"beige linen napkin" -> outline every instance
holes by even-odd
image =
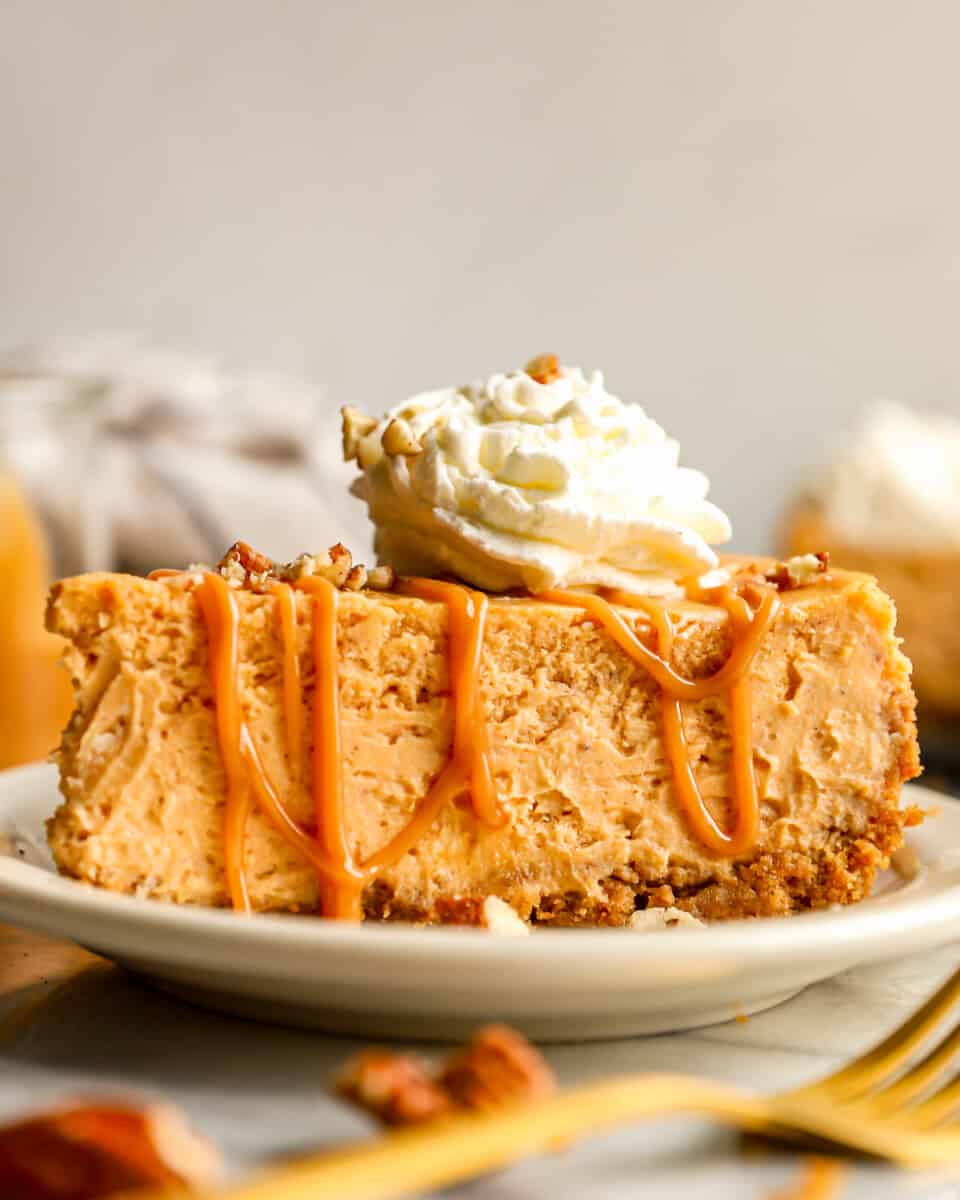
[[[155,567],[214,561],[238,537],[281,560],[343,540],[358,558],[370,561],[371,538],[362,505],[347,494],[352,472],[340,460],[337,405],[324,399],[319,389],[286,377],[230,373],[212,359],[158,350],[130,337],[103,336],[0,354],[0,457],[26,488],[50,530],[57,573],[118,568],[142,573]]]

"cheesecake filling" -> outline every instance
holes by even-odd
[[[559,365],[554,356],[543,355],[521,371],[497,374],[477,383],[418,394],[378,420],[344,409],[344,450],[363,471],[353,490],[365,500],[376,531],[377,555],[404,575],[452,575],[486,591],[609,586],[641,595],[675,592],[679,580],[703,575],[719,565],[713,546],[730,539],[728,516],[706,498],[709,484],[702,472],[679,466],[679,446],[638,405],[625,403],[607,390],[602,373]]]
[[[257,803],[279,833],[311,863],[319,879],[321,915],[348,920],[363,919],[363,889],[414,847],[445,805],[465,795],[478,820],[495,830],[509,820],[497,797],[494,768],[479,678],[489,597],[460,584],[432,579],[402,578],[394,585],[398,593],[445,604],[449,615],[449,658],[454,722],[450,757],[404,827],[365,861],[356,861],[348,842],[344,817],[340,734],[337,624],[338,588],[326,578],[305,576],[292,583],[271,581],[283,656],[284,708],[291,770],[296,777],[303,770],[293,747],[299,746],[303,705],[295,642],[297,616],[294,589],[310,596],[315,679],[311,774],[314,815],[312,831],[292,819],[274,782],[269,778],[246,723],[239,700],[239,612],[235,589],[217,570],[187,577],[184,585],[195,588],[207,631],[209,668],[215,703],[217,736],[227,782],[223,828],[225,870],[231,903],[238,912],[252,912],[245,872],[245,834],[252,803]],[[781,607],[775,586],[752,582],[705,590],[688,583],[687,596],[724,608],[733,629],[733,645],[726,661],[713,675],[692,681],[676,673],[670,661],[675,631],[666,605],[658,598],[613,590],[590,592],[555,589],[540,593],[539,600],[577,609],[603,627],[620,648],[653,677],[661,689],[664,739],[678,802],[692,833],[711,852],[733,858],[753,851],[760,833],[759,797],[754,773],[749,672],[759,646]],[[682,702],[716,695],[727,698],[732,748],[730,769],[733,829],[720,828],[700,793],[684,736]],[[640,610],[649,621],[652,646],[643,639],[624,611]]]

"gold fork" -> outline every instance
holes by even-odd
[[[712,1081],[677,1075],[633,1075],[592,1083],[534,1103],[506,1105],[488,1113],[465,1115],[387,1134],[378,1141],[356,1144],[271,1170],[245,1184],[201,1193],[172,1189],[131,1193],[127,1200],[312,1200],[347,1196],[352,1200],[382,1200],[462,1182],[535,1154],[637,1119],[681,1114],[705,1117],[745,1132],[796,1141],[829,1143],[843,1151],[874,1155],[910,1168],[936,1167],[960,1162],[960,1076],[950,1071],[960,1049],[960,1025],[952,1029],[919,1062],[901,1070],[960,999],[960,970],[919,1011],[868,1053],[819,1082],[770,1097],[753,1097]]]

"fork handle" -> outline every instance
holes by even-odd
[[[682,1113],[704,1115],[744,1131],[761,1132],[772,1127],[762,1102],[710,1081],[670,1075],[635,1075],[590,1084],[547,1099],[485,1114],[460,1116],[414,1128],[395,1131],[382,1138],[311,1157],[264,1174],[242,1185],[201,1193],[172,1189],[127,1194],[126,1200],[274,1200],[315,1200],[349,1196],[350,1200],[382,1200],[465,1181],[534,1154],[565,1145],[574,1140],[636,1119]]]

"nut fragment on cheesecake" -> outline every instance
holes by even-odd
[[[363,564],[354,564],[351,552],[340,542],[321,554],[302,554],[287,564],[278,564],[239,540],[230,547],[215,569],[232,588],[247,587],[255,591],[269,590],[271,584],[278,582],[294,582],[306,578],[325,579],[337,588],[356,591],[366,588],[377,590],[390,590],[394,585],[397,576],[390,565],[382,565],[368,569]],[[196,574],[204,570],[202,565],[189,569]]]

